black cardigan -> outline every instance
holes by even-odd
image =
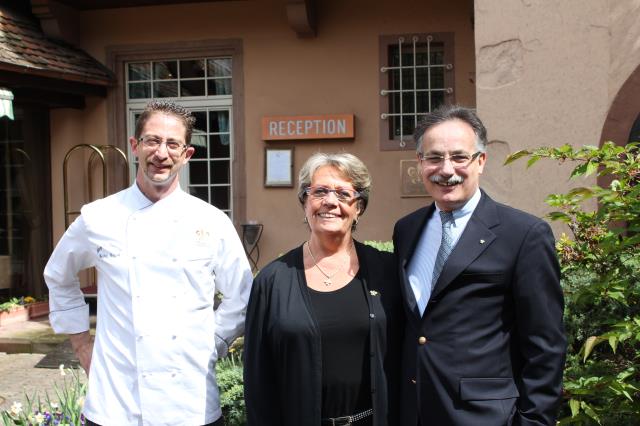
[[[254,280],[246,316],[244,351],[244,386],[248,426],[319,426],[321,422],[321,380],[322,375],[321,338],[313,313],[304,273],[302,245],[267,265]],[[390,253],[382,252],[355,241],[355,246],[370,313],[371,378],[374,426],[396,425],[398,420],[400,364],[400,350],[404,321],[401,297],[395,273],[395,257]]]

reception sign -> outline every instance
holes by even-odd
[[[296,116],[274,116],[262,118],[262,139],[266,141],[291,140],[316,139],[345,139],[354,138],[354,114],[330,114],[328,115]]]

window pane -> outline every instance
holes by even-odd
[[[420,43],[416,45],[416,65],[429,65],[428,60],[428,58],[427,43]]]
[[[205,96],[205,80],[188,80],[186,81],[180,81],[180,96],[184,97],[193,96]]]
[[[389,78],[389,90],[395,90],[399,89],[400,83],[400,70],[388,70]]]
[[[128,78],[130,81],[141,80],[149,80],[151,77],[151,70],[150,63],[146,62],[142,63],[134,63],[128,64]]]
[[[402,94],[403,106],[403,114],[406,113],[412,113],[415,111],[414,104],[414,93],[416,92],[411,92],[409,93],[404,93]]]
[[[229,115],[228,111],[211,111],[209,116],[210,126],[210,133],[229,133]]]
[[[232,76],[232,60],[229,58],[221,58],[219,59],[211,59],[207,60],[207,68],[208,66],[207,75],[209,77]]]
[[[168,97],[178,97],[177,85],[177,81],[171,81],[169,82],[155,82],[153,85],[153,97],[157,98]]]
[[[230,137],[227,133],[226,135],[222,135],[211,135],[209,141],[210,141],[211,157],[214,158],[230,158]]]
[[[207,162],[203,161],[191,161],[187,164],[189,164],[189,178],[190,184],[208,184],[207,167]]]
[[[225,161],[210,161],[211,183],[214,184],[223,184],[230,183],[229,162],[225,160]]]
[[[165,61],[163,62],[154,62],[153,65],[154,75],[154,79],[175,79],[178,77],[177,72],[177,61]]]
[[[431,92],[431,102],[432,102],[431,106],[432,110],[436,108],[444,103],[444,91],[433,91],[435,92]]]
[[[389,112],[392,113],[400,113],[400,93],[393,93],[388,95],[389,99]]]
[[[429,87],[429,80],[428,75],[429,69],[427,68],[417,68],[416,71],[416,83],[417,89],[428,89]],[[430,83],[433,85],[433,82]]]
[[[398,116],[393,116],[388,118],[390,120],[390,124],[389,128],[390,132],[389,138],[392,139],[399,137],[400,133],[400,117]]]
[[[402,64],[400,62],[399,48],[398,44],[394,44],[389,47],[388,54],[390,66],[413,66],[413,44],[402,44]]]
[[[437,67],[433,68],[430,68],[431,76],[431,88],[444,88],[444,67]]]
[[[416,93],[417,101],[417,112],[420,113],[424,113],[429,112],[429,92],[423,91],[425,92],[418,92]]]
[[[204,59],[197,60],[180,60],[180,78],[197,78],[199,77],[204,78],[205,74],[204,67]]]
[[[413,90],[414,86],[414,73],[412,68],[408,68],[406,69],[402,69],[402,90]]]
[[[232,91],[231,79],[223,78],[225,79],[211,79],[207,80],[208,94],[209,96],[218,95],[231,95]]]
[[[402,120],[403,128],[403,135],[408,136],[412,135],[415,129],[416,125],[415,120],[415,117],[412,115],[408,116],[403,116]]]
[[[193,156],[192,154],[192,159],[198,159],[202,158],[203,159],[207,158],[207,139],[206,135],[202,134],[193,134],[191,140],[191,144],[195,150]]]
[[[129,98],[132,99],[150,98],[151,87],[150,83],[129,83]]]
[[[196,187],[190,186],[189,189],[189,193],[194,196],[208,203],[209,201],[208,187]]]
[[[194,125],[194,133],[206,133],[207,131],[206,111],[195,111],[191,113],[195,117],[196,121]]]
[[[229,186],[223,186],[221,187],[211,187],[212,199],[211,203],[215,206],[220,209],[225,210],[230,208],[229,197]]]
[[[440,42],[436,42],[431,44],[431,50],[430,54],[431,58],[431,65],[442,64],[444,64],[444,43]]]

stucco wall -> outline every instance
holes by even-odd
[[[636,0],[610,1],[578,1],[525,0],[509,2],[497,0],[475,0],[477,73],[477,104],[480,115],[487,125],[491,139],[499,140],[502,154],[540,146],[557,146],[567,143],[575,145],[599,145],[602,128],[612,102],[623,84],[640,62],[640,29],[637,24],[640,10],[640,2]],[[548,210],[543,202],[546,195],[553,192],[563,192],[573,185],[592,185],[596,179],[568,181],[568,166],[560,167],[551,161],[543,161],[526,171],[523,160],[500,171],[501,182],[489,182],[486,188],[508,203],[540,215]],[[499,166],[496,160],[491,167]]]
[[[306,158],[315,151],[348,151],[360,156],[370,169],[374,184],[370,205],[360,223],[356,238],[390,240],[394,222],[401,216],[427,203],[428,198],[400,198],[400,160],[414,158],[413,151],[384,152],[379,149],[378,39],[379,35],[456,31],[455,51],[456,101],[470,105],[475,104],[475,88],[472,79],[475,69],[471,3],[465,0],[447,2],[407,0],[396,1],[336,0],[318,1],[318,37],[300,40],[288,25],[283,1],[265,0],[121,9],[81,13],[80,37],[81,47],[100,60],[106,60],[106,46],[213,39],[241,38],[243,44],[247,203],[247,220],[259,220],[266,226],[260,244],[261,264],[306,240],[309,234],[302,222],[302,211],[297,202],[294,189],[264,189],[263,184],[264,144],[260,137],[260,118],[266,115],[353,113],[356,117],[356,137],[354,141],[319,142],[311,141],[269,145],[276,146],[295,145],[294,169],[296,174]],[[80,142],[81,138],[91,135],[95,143],[107,143],[107,106],[105,100],[93,99],[85,111],[57,111],[52,120],[52,143],[53,152]],[[61,235],[61,218],[57,218],[54,239]],[[59,193],[58,178],[53,175],[54,194]],[[54,154],[53,167],[58,168],[59,154]]]
[[[488,128],[490,140],[500,140],[503,154],[540,146],[558,146],[565,143],[597,145],[602,125],[608,106],[609,90],[608,85],[609,61],[608,2],[528,0],[505,2],[497,0],[477,0],[475,4],[476,17],[477,99],[478,111]],[[566,190],[568,186],[568,168],[543,160],[527,171],[524,160],[504,169],[495,160],[491,167],[501,167],[507,186],[487,189],[501,194],[502,201],[541,216],[547,210],[543,201],[547,194]],[[581,185],[594,183],[589,180]]]

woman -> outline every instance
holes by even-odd
[[[298,195],[310,233],[308,240],[265,267],[254,280],[246,318],[244,379],[248,424],[255,426],[283,425],[300,426],[343,425],[350,421],[356,426],[383,426],[397,424],[397,408],[402,307],[399,288],[396,281],[393,254],[382,252],[353,240],[352,233],[367,205],[371,180],[366,166],[352,154],[328,154],[318,153],[309,158],[300,171]]]

